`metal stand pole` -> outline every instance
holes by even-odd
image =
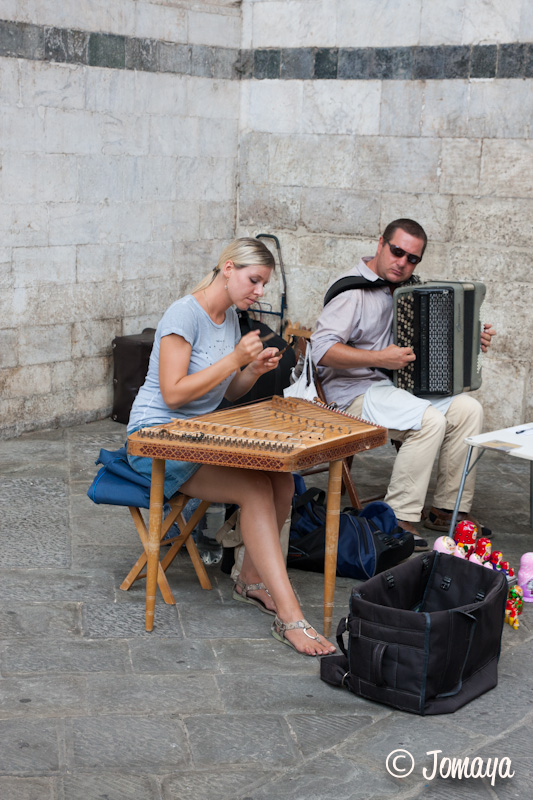
[[[530,463],[530,527],[533,527],[533,460]]]
[[[473,449],[473,445],[469,445],[459,489],[455,506],[450,523],[450,527],[447,535],[453,539],[456,524],[459,511],[459,508],[466,479],[485,451],[483,448],[471,466],[470,462]],[[531,480],[533,489],[533,463],[532,465]],[[533,513],[533,499],[532,501],[532,515]]]

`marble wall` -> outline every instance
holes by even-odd
[[[424,278],[482,279],[488,285],[484,316],[499,328],[493,351],[485,360],[482,398],[489,429],[533,416],[529,308],[531,300],[533,7],[527,0],[454,0],[442,7],[429,0],[120,0],[0,0],[0,437],[51,425],[64,425],[108,415],[112,404],[111,340],[155,324],[168,303],[208,269],[225,242],[236,234],[274,233],[280,239],[288,280],[289,317],[313,325],[327,284],[363,254],[372,254],[385,223],[397,216],[413,216],[425,226],[431,242],[419,271]],[[272,307],[279,304],[279,282],[270,290]]]
[[[423,278],[485,281],[488,290],[483,314],[499,331],[492,351],[484,360],[484,383],[478,395],[486,407],[486,427],[495,429],[533,416],[531,355],[527,344],[531,333],[530,309],[533,298],[531,241],[533,148],[531,136],[533,117],[533,7],[528,2],[493,2],[457,0],[440,8],[429,0],[329,2],[321,0],[257,0],[243,5],[243,45],[253,54],[242,88],[239,175],[239,230],[265,224],[281,239],[287,268],[289,317],[313,326],[328,283],[362,255],[374,255],[377,238],[389,221],[403,215],[419,220],[431,240],[418,272]]]
[[[223,244],[235,234],[236,172],[238,143],[240,11],[232,3],[58,2],[0,2],[0,193],[0,432],[7,437],[34,428],[68,424],[109,415],[112,401],[112,338],[155,326],[166,306],[212,266]]]

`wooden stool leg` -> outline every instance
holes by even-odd
[[[352,506],[359,510],[363,508],[359,498],[355,485],[352,478],[350,469],[353,460],[352,456],[348,459],[342,459],[342,483],[348,494]]]
[[[145,549],[120,586],[121,589],[127,591],[136,580],[146,577],[146,573],[141,573],[147,562],[146,550],[148,541],[148,534],[140,509],[133,507],[129,507],[130,512],[133,519],[143,545]],[[175,600],[161,565],[160,563],[158,570],[157,585],[158,585],[164,600],[168,604],[175,605]],[[166,532],[163,529],[161,536]]]
[[[191,534],[196,525],[203,516],[209,505],[209,501],[202,501],[187,523],[181,512],[191,498],[184,494],[180,495],[170,500],[171,510],[163,522],[161,530],[161,541],[176,520],[181,534],[169,541],[173,542],[159,564],[157,584],[166,603],[175,605],[175,600],[167,580],[165,573],[183,545],[186,546],[201,587],[206,590],[211,590],[212,586]],[[119,587],[125,591],[129,590],[135,581],[146,578],[146,572],[142,572],[147,563],[148,532],[140,509],[135,507],[128,507],[144,548],[143,552]]]
[[[138,578],[140,573],[145,566],[147,559],[145,549],[120,586],[121,590],[128,590],[131,586]],[[147,532],[142,515],[139,509],[135,507],[129,507],[129,510],[144,548],[147,540]]]
[[[145,627],[147,631],[152,631],[153,627],[158,573],[159,569],[159,557],[164,495],[164,483],[165,459],[153,458],[152,463],[148,539],[146,551],[147,557],[146,602]]]
[[[187,523],[182,514],[178,515],[177,520],[181,533],[172,545],[168,552],[161,562],[162,567],[165,571],[172,562],[184,543],[187,549],[200,584],[203,589],[211,590],[212,586],[208,576],[203,562],[198,552],[194,540],[191,535],[192,531],[204,514],[210,503],[203,500],[191,517]]]
[[[189,537],[185,540],[185,544],[192,562],[197,576],[202,588],[210,591],[212,587],[203,562],[200,556],[193,538]]]
[[[342,482],[342,460],[330,463],[329,472],[326,523],[325,561],[324,566],[324,636],[329,636],[331,629],[334,600],[337,553]]]

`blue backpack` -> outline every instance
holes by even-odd
[[[360,580],[365,580],[394,566],[410,556],[414,550],[414,538],[412,534],[399,527],[393,509],[385,502],[378,501],[367,504],[364,509],[345,508],[340,515],[337,560],[337,575]],[[317,572],[324,572],[326,507],[324,490],[314,488],[306,489],[302,477],[295,474],[295,492],[292,505],[292,514],[287,565],[294,568]]]

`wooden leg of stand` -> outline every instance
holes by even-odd
[[[324,575],[324,636],[329,636],[331,629],[334,600],[337,552],[342,483],[342,460],[330,462],[329,471],[327,506]]]
[[[352,459],[342,459],[342,465],[343,487],[348,493],[351,505],[358,510],[362,509],[362,505],[359,498],[355,485],[352,480],[350,468],[351,467]]]
[[[161,531],[164,497],[164,482],[165,460],[153,458],[152,467],[149,518],[149,528],[147,550],[146,606],[145,627],[147,631],[152,631],[153,627],[158,574]]]

